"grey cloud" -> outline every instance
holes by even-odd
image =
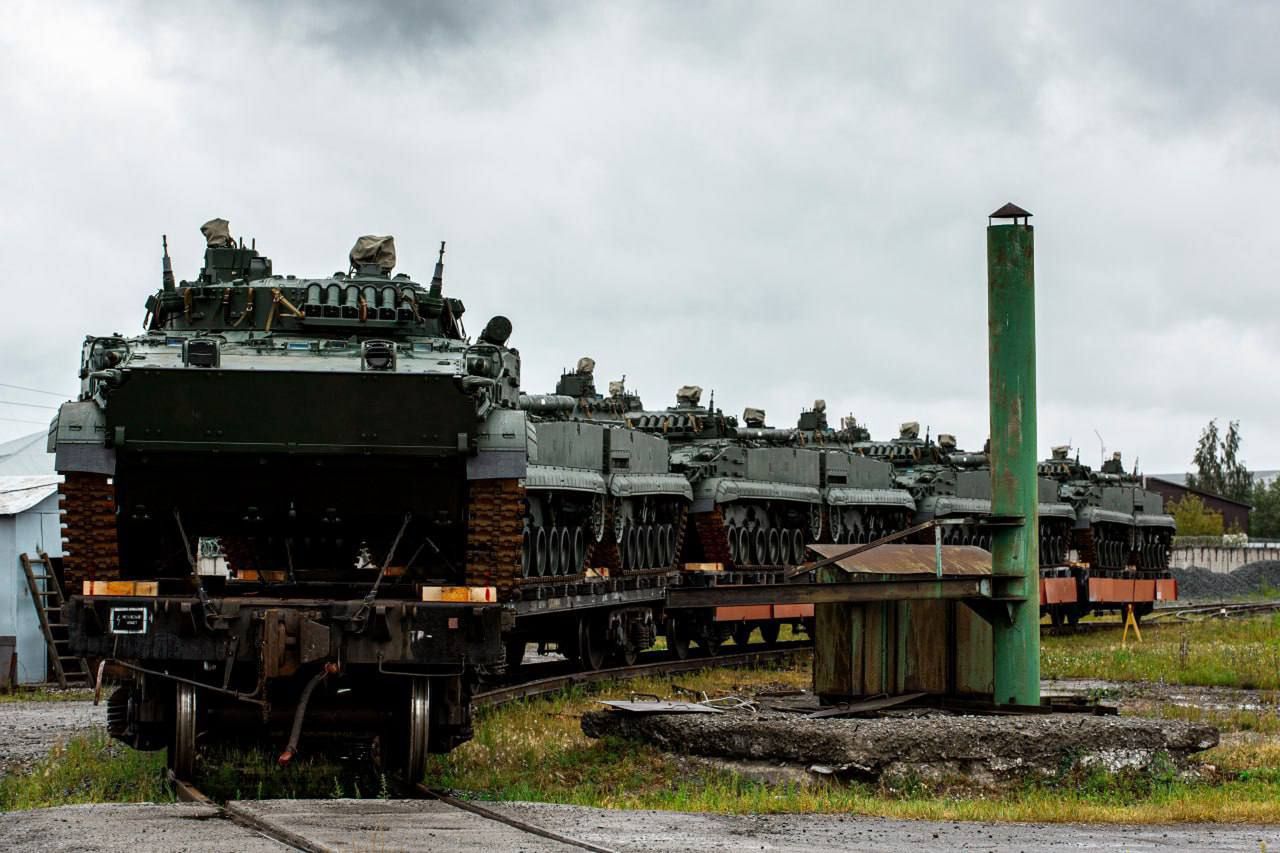
[[[1126,8],[1049,4],[991,7],[727,4],[339,5],[64,7],[57,15],[19,4],[0,38],[0,108],[17,130],[0,141],[0,225],[7,269],[29,269],[19,246],[57,244],[38,273],[3,284],[10,310],[0,313],[0,380],[70,391],[83,333],[137,329],[146,292],[158,283],[158,234],[168,232],[179,275],[192,276],[200,260],[199,222],[220,214],[272,256],[279,272],[324,273],[340,268],[357,233],[395,233],[403,271],[429,276],[437,240],[450,240],[446,288],[465,299],[472,328],[495,312],[512,317],[529,389],[546,390],[580,354],[596,356],[601,374],[626,375],[651,405],[668,404],[677,385],[696,381],[730,410],[760,404],[781,424],[818,396],[889,435],[900,420],[919,420],[975,446],[986,436],[984,214],[1010,199],[1037,213],[1041,445],[1091,437],[1093,429],[1152,468],[1181,469],[1201,423],[1214,416],[1242,418],[1249,458],[1261,467],[1280,439],[1276,407],[1260,393],[1280,352],[1274,333],[1277,212],[1276,112],[1266,93],[1280,60],[1260,50],[1280,14],[1256,6],[1204,19],[1194,8],[1161,7],[1161,30]],[[1171,68],[1201,38],[1204,49]]]

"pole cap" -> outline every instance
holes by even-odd
[[[1017,219],[1023,219],[1022,225],[1028,225],[1027,221],[1033,214],[1016,205],[1011,202],[1007,203],[989,215],[989,224],[991,224],[991,220],[1000,219],[1012,219],[1014,225],[1018,224]]]

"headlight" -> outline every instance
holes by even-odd
[[[395,364],[395,345],[389,341],[376,340],[364,342],[362,346],[362,363],[364,369],[377,371],[394,370]]]

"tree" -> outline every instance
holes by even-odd
[[[1197,471],[1186,476],[1187,487],[1246,502],[1252,499],[1252,475],[1238,455],[1241,441],[1238,421],[1230,421],[1226,436],[1221,438],[1214,418],[1203,430],[1192,460]]]
[[[1238,454],[1240,442],[1239,421],[1231,421],[1225,438],[1222,444],[1223,490],[1220,494],[1238,501],[1250,502],[1252,490],[1252,475],[1245,466],[1243,460],[1238,460]]]
[[[1212,419],[1202,432],[1192,461],[1198,472],[1187,475],[1186,483],[1189,488],[1220,494],[1223,484],[1223,466],[1218,454],[1220,442],[1216,419]]]
[[[1249,532],[1250,537],[1268,539],[1280,539],[1280,476],[1268,484],[1260,483],[1254,484],[1250,501],[1254,507],[1250,515]]]
[[[1207,509],[1199,496],[1188,493],[1180,501],[1169,502],[1165,510],[1174,517],[1177,536],[1221,536],[1224,531],[1224,521],[1221,513]]]

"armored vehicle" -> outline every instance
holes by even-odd
[[[919,438],[919,425],[915,421],[902,424],[899,437],[888,442],[859,444],[872,457],[892,460],[898,468],[897,484],[915,497],[917,511],[914,521],[919,523],[937,518],[972,519],[971,523],[948,524],[943,530],[943,544],[970,544],[989,549],[991,532],[980,521],[991,514],[991,477],[989,457],[986,452],[968,452],[959,450],[954,435],[940,434],[936,442]],[[1041,567],[1054,567],[1064,565],[1068,558],[1075,513],[1072,506],[1058,498],[1056,482],[1043,476],[1039,480],[1039,558]]]
[[[1057,482],[1062,500],[1075,509],[1074,544],[1079,560],[1095,570],[1119,572],[1131,566],[1140,572],[1161,572],[1168,569],[1170,552],[1175,526],[1173,518],[1163,512],[1163,499],[1159,494],[1144,489],[1139,475],[1124,471],[1121,454],[1116,452],[1096,473],[1090,467],[1068,457],[1070,447],[1060,446],[1052,449],[1052,458],[1039,464],[1040,476],[1050,478]]]
[[[201,227],[208,246],[197,278],[175,283],[166,247],[161,288],[147,299],[144,334],[91,336],[83,344],[80,397],[63,405],[50,429],[50,447],[65,478],[67,620],[76,653],[115,661],[128,679],[110,700],[110,732],[137,747],[168,748],[179,775],[191,772],[196,744],[247,732],[288,741],[282,762],[297,748],[298,736],[369,734],[386,760],[419,774],[427,750],[445,750],[470,736],[470,686],[477,672],[502,666],[502,612],[496,602],[520,584],[524,530],[555,532],[558,558],[577,565],[575,528],[586,516],[573,508],[526,511],[523,479],[528,465],[525,413],[519,409],[519,352],[507,346],[512,324],[495,316],[473,342],[465,336],[463,303],[443,293],[443,243],[429,285],[393,272],[397,255],[392,237],[362,236],[349,252],[349,270],[315,278],[274,275],[271,259],[231,237],[227,221],[215,219]],[[318,723],[302,728],[309,705]]]

